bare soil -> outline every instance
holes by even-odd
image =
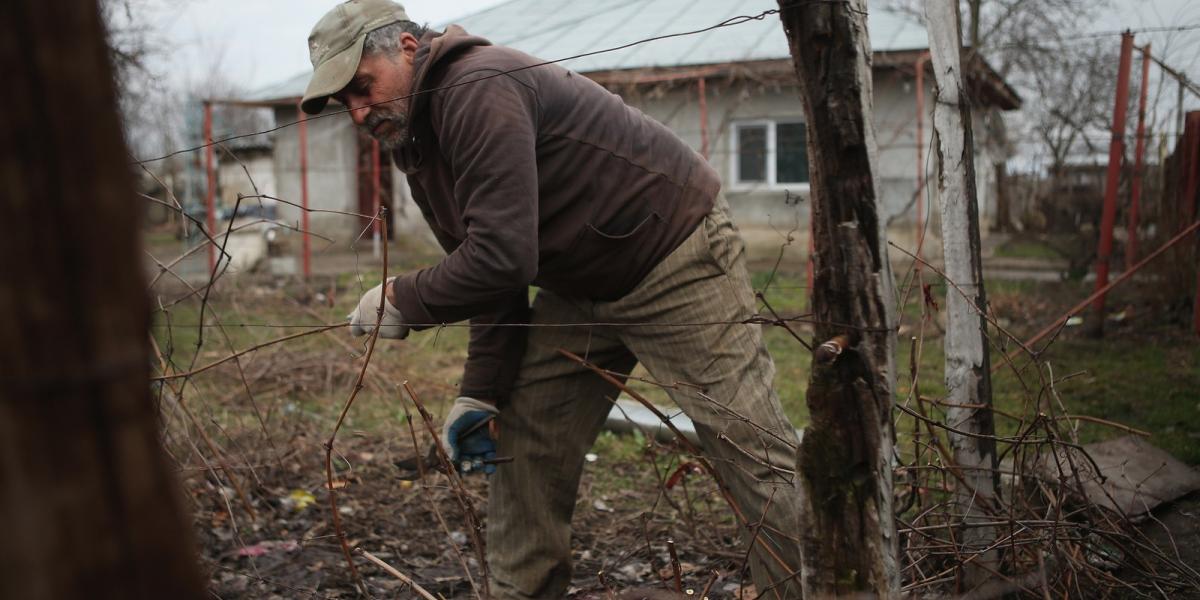
[[[281,460],[260,452],[254,474],[241,470],[242,482],[252,484],[256,519],[250,519],[233,490],[216,486],[204,471],[185,472],[188,493],[195,504],[194,526],[213,592],[219,598],[330,598],[359,597],[333,530],[320,441],[303,434],[291,439]],[[675,584],[666,541],[675,541],[683,586],[698,593],[711,582],[709,598],[731,597],[739,588],[743,551],[730,517],[708,481],[688,475],[669,490],[660,487],[646,462],[612,461],[600,456],[586,468],[574,519],[574,580],[568,597],[585,597],[640,585],[663,589]],[[463,564],[478,587],[482,576],[463,513],[443,474],[429,474],[424,481],[402,482],[392,461],[412,453],[411,440],[348,436],[338,443],[340,468],[335,483],[340,514],[349,546],[366,550],[412,578],[432,594],[447,598],[475,597]],[[404,583],[358,556],[354,559],[368,593],[375,597],[411,597]],[[486,482],[482,477],[465,478],[471,507],[486,521]],[[660,469],[675,469],[679,463],[661,450]],[[620,490],[610,486],[616,478],[626,483]],[[311,493],[312,504],[294,501]]]

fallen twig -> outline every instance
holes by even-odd
[[[409,577],[369,552],[360,547],[356,547],[354,551],[378,566],[410,587],[416,593],[427,600],[439,600]]]

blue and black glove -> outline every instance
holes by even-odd
[[[495,459],[497,447],[488,425],[499,412],[495,405],[468,397],[458,397],[451,408],[445,420],[442,431],[442,439],[447,455],[460,473],[482,472],[490,475],[496,471],[495,464],[484,464],[485,460]]]

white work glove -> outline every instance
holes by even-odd
[[[389,279],[385,284],[378,285],[364,294],[355,310],[348,315],[351,335],[357,337],[371,332],[379,321],[377,312],[384,290],[383,285],[392,285],[393,280]],[[384,312],[381,323],[380,337],[388,339],[405,339],[411,330],[405,325],[401,314],[398,309],[384,299]]]
[[[489,475],[495,472],[496,468],[494,464],[485,464],[483,461],[496,458],[496,442],[489,429],[489,423],[499,412],[495,405],[468,397],[458,397],[444,420],[441,436],[443,446],[452,463],[460,473],[476,472],[481,471]]]

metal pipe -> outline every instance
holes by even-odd
[[[1151,60],[1163,70],[1168,75],[1175,79],[1180,85],[1180,90],[1185,89],[1200,98],[1200,87],[1190,81],[1186,75],[1178,70],[1174,69],[1159,58],[1152,55]]]
[[[376,258],[380,258],[381,254],[381,232],[380,209],[381,199],[380,195],[381,191],[380,176],[380,147],[377,139],[372,138],[372,144],[371,149],[372,157],[372,213],[375,219],[372,221],[373,237],[373,253]]]
[[[1183,140],[1187,150],[1182,155],[1185,159],[1181,167],[1181,179],[1183,194],[1182,202],[1183,216],[1183,223],[1189,223],[1195,219],[1197,198],[1200,187],[1200,111],[1191,111],[1186,114]]]
[[[1100,226],[1100,236],[1096,269],[1096,283],[1097,297],[1093,305],[1097,320],[1095,332],[1101,332],[1103,324],[1106,296],[1098,291],[1107,287],[1115,221],[1117,196],[1120,179],[1120,169],[1124,154],[1125,121],[1128,98],[1133,39],[1133,34],[1127,31],[1122,35],[1120,61],[1118,69],[1117,85],[1104,200]]]
[[[706,79],[701,76],[698,80],[699,107],[700,117],[701,149],[701,153],[705,160],[708,160],[709,156],[708,114],[707,110],[706,93]]]
[[[1058,330],[1064,322],[1084,309],[1096,299],[1131,277],[1136,272],[1192,233],[1200,229],[1200,221],[1196,221],[1177,234],[1163,245],[1131,267],[1123,272],[1116,278],[1071,308],[1064,314],[1026,341],[1023,345],[1028,348],[1048,335]],[[1000,369],[1007,361],[996,363],[994,369]],[[1019,355],[1020,350],[1010,353],[1010,359],[1014,358]]]
[[[216,228],[215,211],[215,187],[216,183],[214,163],[213,138],[213,120],[212,103],[207,100],[203,102],[204,121],[206,187],[205,203],[206,207],[206,224],[209,237],[214,236]],[[216,271],[216,248],[214,243],[210,242],[208,246],[208,266],[210,275]]]
[[[605,430],[620,434],[631,434],[636,431],[661,443],[668,443],[675,440],[675,435],[671,428],[651,410],[634,400],[618,399],[610,410],[603,426]],[[694,423],[690,417],[672,407],[663,407],[658,411],[663,414],[671,415],[667,420],[691,442],[697,444],[701,443]],[[794,428],[798,438],[803,438],[803,428]]]
[[[311,243],[309,229],[309,199],[307,175],[307,114],[297,104],[297,109],[300,115],[299,126],[299,150],[301,189],[301,202],[302,266],[303,276],[306,281],[311,277]]]
[[[1156,222],[1161,223],[1168,205],[1165,198],[1166,183],[1167,179],[1166,176],[1167,170],[1165,167],[1168,155],[1168,134],[1164,133],[1159,133],[1159,139],[1157,160],[1158,170],[1157,168],[1158,178],[1157,185],[1159,201],[1154,202]]]
[[[1151,59],[1151,45],[1147,44],[1143,47],[1142,76],[1139,93],[1138,120],[1135,145],[1135,164],[1134,168],[1129,212],[1127,218],[1127,240],[1125,256],[1125,269],[1130,268],[1136,259],[1138,240],[1140,202],[1143,180],[1145,144],[1145,123],[1149,70]]]
[[[1177,79],[1176,118],[1176,129],[1177,135],[1182,136],[1182,132],[1184,131],[1185,115],[1183,107],[1184,97],[1185,81],[1182,79]]]
[[[642,72],[636,71],[598,72],[589,74],[588,78],[602,85],[634,85],[652,83],[672,82],[690,79],[697,79],[711,76],[730,75],[734,65],[729,63],[696,69],[666,72]],[[785,61],[789,70],[784,72],[790,72],[790,61]]]
[[[918,258],[922,256],[922,251],[925,234],[925,212],[924,191],[925,185],[924,146],[925,85],[924,80],[925,66],[932,56],[928,50],[920,54],[914,64],[915,73],[916,131],[915,139],[917,168],[915,199],[916,221],[916,249],[915,254]],[[922,270],[922,264],[918,259],[914,264],[914,270]]]
[[[1185,128],[1185,141],[1191,151],[1184,155],[1190,155],[1191,161],[1182,164],[1188,174],[1184,199],[1185,215],[1190,219],[1194,219],[1200,189],[1200,110],[1187,113]],[[1200,337],[1200,268],[1197,273],[1196,292],[1193,303],[1193,331]],[[1198,239],[1196,252],[1193,256],[1200,257],[1200,239]]]

